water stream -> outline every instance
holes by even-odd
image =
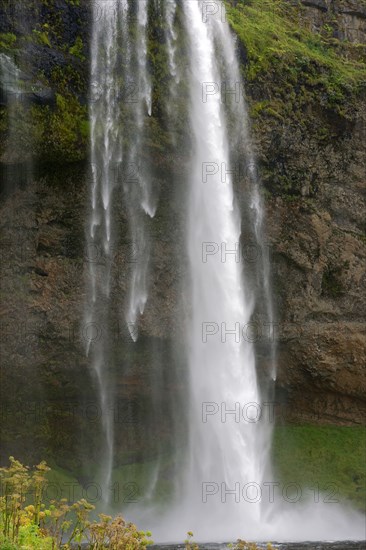
[[[187,80],[184,84],[187,95],[190,152],[185,174],[186,228],[184,237],[188,264],[185,299],[187,303],[184,336],[188,381],[184,412],[188,427],[186,446],[174,449],[179,469],[168,511],[155,511],[151,500],[129,509],[129,513],[153,531],[155,540],[170,541],[184,538],[184,528],[193,530],[197,540],[234,540],[244,533],[248,538],[298,540],[312,538],[351,538],[364,536],[361,516],[344,514],[341,508],[288,503],[277,505],[263,496],[263,490],[273,479],[269,462],[271,431],[268,421],[258,417],[269,383],[276,378],[275,346],[273,340],[274,311],[270,281],[270,264],[266,252],[264,212],[242,81],[234,37],[224,16],[222,4],[195,0],[138,1],[108,0],[95,6],[92,47],[90,114],[91,128],[91,213],[87,230],[88,243],[97,253],[98,261],[90,262],[88,296],[85,311],[85,324],[102,328],[99,340],[89,339],[87,349],[98,382],[101,407],[107,412],[114,400],[118,365],[114,365],[108,339],[111,304],[111,286],[115,286],[113,266],[115,249],[120,238],[117,220],[121,196],[128,213],[129,230],[137,260],[131,270],[127,304],[121,304],[122,315],[135,345],[139,345],[139,323],[149,299],[150,248],[153,244],[147,230],[148,220],[155,217],[158,193],[150,175],[151,159],[146,142],[147,122],[153,111],[152,63],[148,53],[148,36],[154,22],[148,15],[153,3],[163,18],[167,65],[170,73],[168,130],[172,142],[178,147],[174,125],[174,105],[181,91],[180,54],[176,36],[183,34],[188,52]],[[243,330],[249,325],[258,308],[262,313],[262,324],[268,327],[267,386],[260,388],[257,372],[255,345]],[[115,435],[110,415],[104,414],[101,483],[108,488],[112,479]],[[242,246],[254,244],[258,259],[249,268],[239,255]],[[157,467],[144,491],[151,497],[163,471]],[[237,176],[239,161],[244,167],[244,174]],[[213,12],[212,4],[221,8]]]

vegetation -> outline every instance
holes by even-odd
[[[303,6],[290,3],[284,0],[245,0],[241,3],[227,0],[228,20],[244,46],[248,57],[248,65],[246,69],[246,75],[249,81],[274,68],[283,70],[295,79],[301,75],[308,79],[309,84],[323,86],[328,93],[327,101],[334,106],[350,92],[350,87],[354,89],[365,84],[366,74],[366,46],[348,44],[333,37],[332,28],[329,24],[325,24],[321,33],[315,34],[306,26]]]
[[[86,107],[81,106],[76,97],[71,94],[66,95],[56,94],[56,110],[49,107],[38,107],[36,106],[32,108],[32,119],[34,126],[34,133],[37,153],[46,155],[49,160],[64,162],[66,161],[71,162],[84,158],[87,140],[88,140],[88,126],[87,111]]]
[[[44,30],[42,31],[35,29],[33,31],[34,37],[35,35],[36,41],[40,44],[45,45],[49,47],[51,47],[51,43],[48,34],[48,32]]]
[[[79,35],[76,39],[75,44],[69,49],[69,53],[74,56],[79,58],[81,61],[85,61],[85,57],[83,52],[84,48],[82,40],[80,36]]]
[[[140,550],[152,544],[151,533],[138,530],[134,524],[128,523],[121,516],[113,517],[103,514],[99,514],[99,521],[89,519],[95,507],[84,498],[71,503],[65,498],[48,502],[46,486],[50,479],[60,479],[50,476],[51,470],[44,461],[31,469],[10,456],[10,466],[0,469],[0,484],[2,489],[0,499],[0,550],[26,550],[30,549],[45,550],[80,548],[81,543],[86,543],[91,550]],[[257,545],[238,539],[237,543],[227,545],[231,550],[258,550]],[[199,550],[200,546],[193,541],[193,533],[188,531],[185,546],[185,550]],[[272,550],[272,545],[268,544],[267,549]]]
[[[0,550],[22,550],[35,549],[40,550],[69,549],[72,545],[80,548],[81,542],[86,541],[91,550],[140,550],[151,544],[150,533],[137,530],[135,525],[127,522],[120,516],[113,518],[103,514],[99,514],[99,521],[88,519],[95,507],[84,499],[70,504],[65,498],[58,501],[51,501],[46,507],[45,490],[49,468],[45,462],[41,462],[32,470],[10,456],[10,465],[0,469],[0,481],[2,490],[0,500]]]
[[[259,550],[259,547],[254,543],[244,541],[240,539],[238,539],[237,544],[236,542],[235,546],[230,544],[229,547],[230,548],[234,550]],[[274,548],[271,543],[268,543],[266,547],[267,549],[268,550],[274,550]]]
[[[287,127],[297,128],[293,138],[301,141],[301,135],[313,135],[320,150],[333,140],[332,124],[324,124],[316,109],[313,119],[310,114],[313,106],[337,115],[335,126],[342,120],[356,120],[359,96],[365,89],[366,77],[365,46],[338,40],[334,35],[335,24],[331,21],[325,24],[318,34],[311,32],[304,22],[302,7],[284,0],[227,0],[229,22],[239,38],[243,64],[252,117],[259,126],[269,119],[272,127],[278,126],[283,136]],[[43,490],[49,467],[43,462],[31,470],[11,458],[9,467],[0,469],[0,480],[4,489],[0,502],[0,549],[14,550],[25,548],[49,549],[78,543],[85,537],[94,549],[104,548],[106,543],[113,541],[112,548],[141,548],[150,543],[150,538],[120,517],[100,516],[99,521],[89,520],[94,507],[83,498],[71,504],[64,500],[46,505]],[[86,65],[85,48],[81,35],[69,41],[65,40],[63,25],[49,0],[41,0],[49,8],[47,22],[32,30],[27,40],[45,48],[55,48],[68,61],[64,67],[55,66],[35,77],[55,91],[55,105],[35,105],[30,108],[21,104],[16,112],[15,140],[23,151],[31,148],[43,158],[64,163],[82,159],[86,156],[89,131],[87,109],[80,98],[86,95],[87,80],[82,73],[82,66]],[[336,498],[347,499],[363,510],[366,500],[364,461],[366,450],[364,428],[297,426],[276,427],[274,434],[273,456],[280,482],[296,482],[302,487],[317,487],[326,494],[336,485]],[[151,144],[158,152],[167,150],[157,104],[162,101],[169,77],[162,69],[167,63],[166,56],[158,42],[161,31],[149,37],[149,55],[154,68],[154,111],[151,120]],[[276,176],[274,166],[267,166],[269,177],[278,183],[276,191],[289,200],[299,196],[299,185],[305,177],[297,160],[297,174]],[[322,294],[336,298],[342,293],[338,270],[329,268],[323,275]],[[18,51],[20,38],[9,32],[0,34],[0,51],[9,53]],[[239,540],[234,548],[238,550],[253,550],[256,545]],[[277,155],[268,155],[288,168],[288,162],[280,157],[281,152],[274,140]],[[187,550],[198,548],[190,531],[185,543]],[[2,108],[1,131],[6,135],[7,113]],[[69,6],[79,6],[79,0],[68,0]],[[185,97],[184,82],[181,95]],[[308,146],[307,163],[311,152]]]
[[[153,543],[150,532],[139,531],[133,523],[127,523],[122,516],[113,517],[103,514],[99,514],[99,521],[89,519],[95,507],[84,499],[71,503],[65,498],[48,502],[46,496],[48,479],[47,475],[50,469],[44,461],[31,469],[10,456],[8,467],[0,468],[0,484],[1,488],[0,505],[0,550],[49,550],[79,548],[85,543],[90,550],[142,550]],[[228,548],[235,550],[258,550],[257,545],[238,539],[237,543],[228,545]],[[185,550],[199,550],[200,546],[193,541],[193,533],[188,531],[185,546]],[[272,544],[267,544],[267,550],[273,550]]]
[[[233,550],[260,550],[256,543],[252,542],[247,542],[238,538],[237,543],[233,544],[232,543],[228,544],[228,549]],[[185,542],[185,550],[200,550],[199,544],[192,542],[193,534],[192,532],[187,532],[188,538]],[[271,543],[267,543],[266,548],[268,550],[275,550]]]
[[[310,495],[319,490],[320,498],[330,502],[336,500],[340,502],[347,500],[362,510],[366,510],[366,482],[364,469],[366,452],[366,433],[364,427],[332,426],[279,426],[274,430],[273,453],[273,460],[277,470],[277,477],[283,484],[290,483],[296,483],[303,489],[310,488]]]
[[[0,142],[0,152],[14,150],[14,161],[17,155],[24,156],[31,153],[42,161],[61,162],[72,162],[86,158],[88,151],[88,120],[86,102],[88,83],[88,66],[85,55],[83,38],[86,29],[84,13],[87,8],[80,5],[80,0],[68,0],[69,9],[72,9],[76,25],[70,28],[68,11],[60,9],[48,0],[31,0],[22,6],[22,21],[15,30],[13,4],[7,0],[1,9],[10,32],[0,34],[0,51],[12,56],[26,77],[24,85],[27,92],[14,109],[0,108],[0,131],[2,135]],[[34,102],[31,92],[34,88],[52,90],[55,100],[39,101]],[[34,45],[37,49],[37,54],[42,60],[36,67],[29,63],[29,56],[23,53]],[[12,139],[17,140],[18,148],[9,143],[9,123],[8,116],[16,112],[18,116],[12,122]],[[52,49],[52,58],[48,51]]]
[[[306,197],[313,198],[318,192],[319,181],[334,180],[339,172],[336,156],[341,150],[343,167],[352,161],[352,147],[347,148],[354,124],[363,117],[366,85],[366,45],[354,43],[339,38],[339,22],[330,10],[324,17],[325,24],[315,33],[307,17],[307,10],[300,0],[292,2],[284,0],[227,0],[227,18],[239,39],[238,43],[254,135],[260,143],[258,161],[262,182],[269,196],[277,195],[288,201],[302,201]]]
[[[0,52],[4,52],[6,53],[13,50],[14,49],[17,38],[15,34],[8,32],[10,33],[0,33]]]
[[[321,501],[327,500],[343,502],[347,501],[361,510],[365,510],[366,490],[364,467],[364,458],[366,454],[366,444],[365,427],[319,426],[305,426],[287,425],[274,428],[272,458],[275,470],[274,480],[278,481],[281,485],[279,490],[288,484],[298,483],[302,491],[302,502],[307,496],[314,499],[314,494],[318,494]],[[141,464],[129,464],[114,472],[113,479],[118,491],[118,502],[130,502],[136,495],[139,500],[141,494],[135,494],[134,487],[145,487],[150,470]],[[48,491],[50,497],[60,498],[69,496],[67,487],[73,486],[73,498],[78,502],[88,497],[76,480],[65,471],[52,466],[52,470],[45,472],[50,487],[56,486],[66,488],[57,496],[54,491]],[[171,493],[170,482],[168,478],[159,490],[158,500],[156,504],[158,508],[168,501]],[[186,542],[188,550],[194,549],[193,535],[188,534]],[[29,529],[34,535],[34,527],[20,530],[27,534]]]
[[[187,538],[185,541],[185,550],[199,550],[199,546],[195,543],[193,541],[193,534],[192,532],[188,532],[187,534]]]
[[[311,31],[306,24],[302,3],[290,3],[285,0],[226,0],[228,21],[239,38],[248,96],[256,99],[251,100],[251,116],[259,126],[263,122],[289,126],[293,124],[300,131],[310,125],[320,144],[325,146],[334,138],[328,124],[320,123],[318,113],[313,121],[309,113],[309,107],[328,109],[346,119],[354,119],[359,95],[365,88],[366,79],[365,46],[335,39],[336,24],[330,17],[318,34]],[[34,118],[33,142],[24,148],[35,150],[46,160],[69,162],[85,158],[88,150],[88,131],[87,112],[83,101],[87,95],[88,77],[85,42],[85,25],[79,0],[69,0],[68,4],[74,11],[78,26],[72,35],[68,34],[67,24],[61,10],[55,10],[49,0],[42,0],[44,8],[32,0],[29,6],[36,12],[36,27],[26,36],[17,38],[12,32],[0,34],[0,51],[20,51],[29,41],[54,50],[65,60],[64,64],[47,67],[36,76],[44,86],[52,88],[58,96],[55,114],[50,106],[36,106],[30,115]],[[149,61],[153,69],[153,115],[150,120],[151,132],[149,146],[166,151],[169,147],[163,131],[164,101],[169,75],[167,71],[167,54],[160,40],[164,23],[152,13],[158,27],[149,34]],[[300,182],[305,178],[300,169],[299,173],[273,174],[271,191],[287,197],[300,196]],[[274,171],[274,166],[263,166],[264,184]],[[184,105],[176,121],[184,123]],[[180,36],[180,51],[186,51],[184,39]],[[20,134],[26,136],[30,135],[24,127]],[[24,57],[18,55],[20,63]]]

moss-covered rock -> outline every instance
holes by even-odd
[[[240,2],[227,1],[227,17],[245,52],[243,72],[247,85],[247,93],[253,119],[254,131],[259,137],[258,153],[264,185],[271,193],[288,198],[305,194],[313,195],[316,190],[317,168],[309,168],[309,157],[312,167],[316,162],[316,156],[321,158],[329,146],[341,147],[362,115],[366,88],[366,44],[355,44],[329,36],[328,32],[315,34],[308,28],[304,12],[305,8],[301,2],[251,0]],[[300,146],[306,151],[307,161],[301,166],[297,150]],[[272,139],[268,140],[267,125],[271,127]]]
[[[3,27],[6,32],[0,33],[0,51],[12,57],[21,71],[21,80],[20,85],[23,90],[22,98],[17,98],[16,106],[9,105],[9,109],[2,112],[3,131],[0,137],[0,153],[13,161],[20,161],[31,152],[40,162],[71,162],[85,158],[88,153],[88,131],[87,98],[89,76],[88,49],[89,40],[90,4],[84,0],[72,2],[66,0],[40,1],[32,0],[28,3],[22,3],[17,12],[13,3],[5,1],[0,9],[0,14],[3,18]],[[8,150],[16,147],[9,140],[9,123],[5,120],[16,111],[17,121],[11,120],[12,126],[16,126],[15,135],[21,137],[22,147],[10,155]],[[36,87],[51,90],[54,98],[53,102],[37,101],[37,96],[32,92]]]

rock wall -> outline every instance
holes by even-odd
[[[336,38],[354,43],[364,44],[366,32],[366,3],[361,0],[300,0],[305,8],[304,16],[313,32],[318,32],[326,25],[329,33]]]
[[[271,131],[256,124],[259,154],[264,164],[271,155],[276,166],[267,180],[271,186],[271,177],[279,169],[290,174],[291,181],[299,180],[298,188],[301,198],[280,197],[268,200],[268,238],[272,249],[274,292],[278,317],[278,367],[277,394],[279,401],[284,400],[287,420],[294,421],[348,424],[364,423],[366,401],[366,340],[365,317],[366,306],[365,283],[366,242],[365,233],[366,198],[365,152],[366,124],[365,94],[362,93],[356,107],[350,116],[340,116],[328,108],[321,108],[319,102],[309,99],[306,109],[299,108],[305,115],[300,122],[297,114],[280,123],[271,119]],[[333,1],[303,0],[305,16],[311,24],[312,31],[319,32],[327,25],[335,38],[364,46],[366,42],[366,3],[354,1]]]
[[[365,165],[366,112],[363,96],[351,116],[347,120],[309,100],[305,115],[298,116],[298,112],[285,120],[263,118],[254,124],[260,163],[263,167],[264,183],[278,197],[269,196],[267,202],[267,235],[272,254],[273,282],[278,324],[278,398],[286,403],[286,415],[288,420],[309,422],[362,423],[365,417],[366,357],[365,310],[366,306],[365,283],[366,240],[365,236],[366,188]],[[288,181],[297,188],[283,193],[276,183],[280,179]],[[264,121],[270,122],[270,133]]]
[[[17,36],[19,65],[41,86],[52,90],[58,101],[37,106],[34,141],[14,149],[8,131],[6,103],[0,105],[2,135],[0,143],[2,181],[0,211],[1,287],[2,439],[3,455],[30,456],[27,460],[55,457],[58,463],[76,471],[88,460],[98,459],[98,436],[101,420],[95,381],[87,365],[83,327],[84,282],[90,256],[83,222],[88,214],[87,115],[88,30],[90,23],[86,2],[75,3],[59,0],[52,9],[40,1],[40,22],[58,28],[37,27],[38,32],[47,32],[51,47],[36,32],[36,41],[18,42],[23,30],[2,22],[1,32]],[[286,421],[343,424],[363,423],[366,409],[365,261],[366,257],[365,194],[365,91],[351,91],[332,105],[329,91],[313,81],[324,69],[310,65],[299,68],[296,82],[291,73],[274,64],[247,80],[247,93],[253,121],[253,132],[266,202],[268,243],[271,251],[275,304],[278,326],[276,330],[278,370],[276,396]],[[182,230],[185,216],[180,193],[184,186],[185,144],[174,164],[164,150],[164,139],[159,132],[156,145],[156,183],[160,188],[160,207],[150,229],[153,240],[150,298],[142,323],[142,342],[138,351],[131,346],[115,312],[113,336],[119,342],[115,348],[122,377],[117,392],[118,451],[118,463],[139,460],[171,444],[174,410],[185,381],[185,365],[178,347],[183,344],[183,319],[175,313],[185,307],[180,302],[184,273]],[[335,48],[343,48],[346,40],[353,42],[352,57],[359,59],[358,45],[365,45],[364,2],[306,1],[299,7],[300,25],[310,25],[313,32],[334,34]],[[131,252],[123,205],[118,215],[121,228],[126,227],[116,259],[118,303],[122,303],[126,294]],[[157,410],[160,420],[158,433],[146,420],[152,410]],[[267,355],[258,341],[259,371],[266,371]],[[245,43],[240,48],[244,69],[253,62]],[[156,383],[164,388],[166,403],[156,402]],[[159,105],[151,122],[158,132]],[[78,36],[82,37],[83,48],[74,50]],[[26,98],[28,112],[36,101]],[[21,126],[15,139],[27,134]],[[59,79],[62,71],[69,76],[66,82]],[[309,69],[313,80],[302,78]],[[62,57],[61,72],[54,72]]]

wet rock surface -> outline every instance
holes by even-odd
[[[253,128],[262,180],[266,189],[267,233],[273,268],[273,288],[277,321],[276,333],[278,370],[276,397],[287,421],[352,425],[364,423],[366,412],[366,339],[365,326],[366,294],[365,263],[366,259],[365,97],[359,96],[347,117],[313,101],[284,120],[279,117],[258,119]],[[34,461],[55,455],[61,465],[77,471],[86,455],[93,459],[101,421],[95,382],[88,367],[83,328],[83,308],[85,297],[85,278],[90,258],[84,222],[88,213],[90,179],[86,163],[64,163],[32,167],[25,161],[1,163],[2,182],[0,210],[1,312],[2,412],[6,421],[1,423],[3,455],[12,454],[20,458],[32,449],[26,460]],[[170,414],[184,382],[184,360],[178,346],[184,344],[184,316],[176,314],[189,308],[179,300],[185,276],[183,227],[184,154],[174,162],[157,148],[156,159],[156,179],[160,189],[159,209],[150,229],[154,247],[151,260],[150,298],[141,323],[143,343],[139,352],[134,351],[128,336],[121,327],[117,306],[113,320],[112,336],[121,343],[115,348],[123,379],[118,385],[118,397],[122,402],[143,403],[133,430],[125,414],[118,433],[119,463],[142,459],[147,446],[152,457],[158,440],[168,444],[171,433]],[[336,13],[339,36],[352,41],[364,41],[364,2],[318,2],[310,0],[302,3],[315,33],[331,13]],[[35,76],[40,68],[50,75],[57,65],[64,71],[66,65],[88,74],[88,63],[54,46],[31,43],[23,51],[24,63]],[[60,16],[58,41],[72,47],[81,35],[86,58],[88,37],[88,11],[85,1],[78,6],[62,1],[55,3]],[[118,214],[122,237],[115,261],[118,276],[114,290],[117,305],[124,302],[128,286],[131,252],[122,197]],[[154,433],[141,423],[151,404],[153,382],[159,364],[165,365],[162,380],[168,400],[161,408],[161,428]],[[248,85],[249,104],[278,93],[279,82],[270,73],[266,82]],[[258,339],[258,370],[265,372],[269,360]],[[2,32],[9,32],[9,17],[0,18]],[[283,180],[292,186],[286,197],[280,188]],[[97,406],[97,416],[90,416],[88,405]],[[127,442],[133,450],[128,456],[122,454]],[[43,7],[42,22],[48,21],[50,13]],[[30,30],[17,26],[15,34]],[[85,105],[87,96],[77,92]],[[89,437],[80,445],[83,432]],[[41,92],[39,102],[48,101]],[[150,365],[153,354],[157,364]],[[77,455],[82,446],[84,456]],[[21,147],[15,152],[22,157]]]

